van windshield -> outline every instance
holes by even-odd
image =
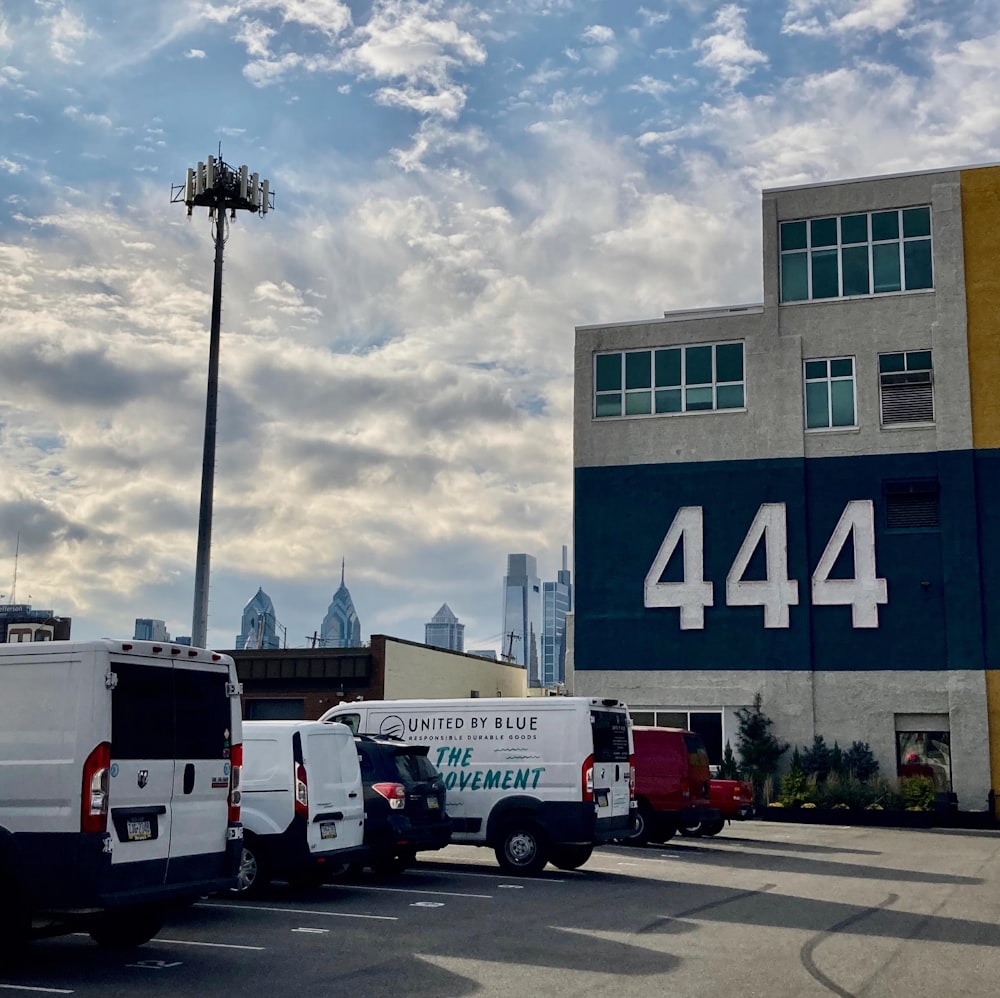
[[[628,763],[630,758],[628,734],[628,716],[624,711],[592,710],[591,715],[594,749],[594,762]]]

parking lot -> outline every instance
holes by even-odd
[[[92,996],[336,994],[360,998],[390,995],[589,995],[622,988],[628,995],[841,996],[941,996],[994,994],[1000,977],[1000,832],[894,830],[750,822],[732,825],[714,839],[679,839],[646,848],[604,847],[578,872],[547,871],[537,879],[502,876],[490,851],[452,845],[391,880],[365,876],[353,882],[297,891],[278,885],[254,903],[213,896],[173,915],[153,942],[127,953],[99,949],[86,935],[36,941],[18,967],[0,973],[0,992]]]

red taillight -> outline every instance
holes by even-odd
[[[241,789],[242,744],[233,745],[230,752],[230,777],[228,803],[228,823],[240,823]]]
[[[629,791],[630,799],[635,798],[636,775],[635,770],[634,755],[630,755],[629,764]]]
[[[403,785],[396,783],[377,783],[372,785],[372,789],[387,800],[391,809],[402,809],[405,807],[406,791]]]
[[[107,828],[111,750],[110,742],[103,742],[92,751],[84,763],[82,779],[81,822],[81,833],[105,833]]]
[[[682,798],[690,798],[691,794],[689,778],[681,777],[680,782],[680,793]]]
[[[295,785],[294,790],[295,794],[294,809],[296,815],[308,816],[308,796],[307,775],[304,765],[300,764],[296,764],[295,775]]]
[[[593,768],[594,760],[592,754],[587,757],[583,764],[581,776],[582,780],[582,793],[584,802],[593,802],[594,798],[594,783]]]

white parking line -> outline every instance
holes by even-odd
[[[193,941],[165,938],[157,936],[152,941],[163,943],[198,947],[221,948],[252,951],[264,951],[265,947],[260,946]]]
[[[73,990],[53,988],[16,985],[0,984],[0,989],[38,993],[59,994],[73,994]]]
[[[303,909],[292,909],[267,906],[254,906],[241,903],[227,904],[203,902],[199,902],[199,906],[223,908],[230,910],[254,910],[268,912],[286,913],[334,917],[379,920],[398,920],[397,916],[386,916]]]
[[[461,876],[485,879],[500,879],[503,874],[485,872],[481,873],[461,872],[449,870],[445,872],[431,869],[420,869],[412,868],[407,870],[407,874],[417,874],[427,876]],[[565,878],[549,877],[533,878],[526,882],[542,884],[549,883],[566,883]]]
[[[494,895],[485,895],[453,892],[410,889],[404,888],[380,887],[351,884],[351,890],[362,890],[376,892],[382,892],[439,896],[461,897],[477,899],[492,899]]]

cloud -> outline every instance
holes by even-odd
[[[894,31],[910,17],[915,0],[790,0],[782,21],[782,32],[791,35],[804,35],[821,37],[826,35],[870,32],[883,33]]]
[[[206,58],[206,53],[203,49],[191,48],[183,55],[187,59],[196,59],[198,60]]]
[[[747,79],[756,67],[767,65],[769,60],[764,53],[752,47],[747,40],[745,10],[734,4],[728,4],[719,9],[710,27],[711,33],[696,44],[703,54],[698,64],[714,70],[727,85],[735,86]]]

